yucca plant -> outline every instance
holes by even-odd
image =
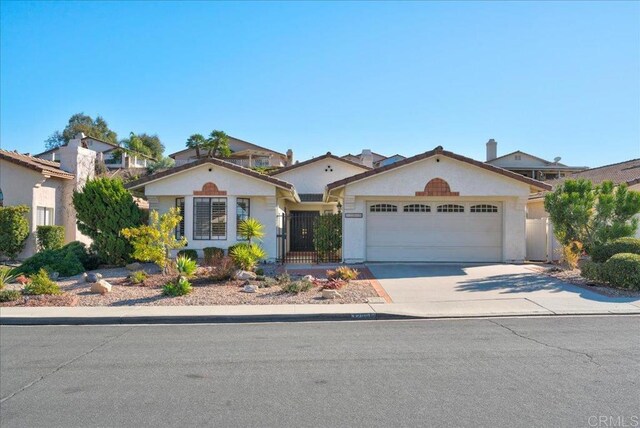
[[[253,239],[261,240],[265,236],[264,227],[256,218],[248,218],[239,223],[238,228],[238,234],[243,238],[247,240],[250,245],[253,244]]]
[[[253,270],[259,261],[267,257],[267,253],[263,248],[256,244],[242,244],[234,246],[231,252],[231,257],[236,265],[241,269],[250,271]]]
[[[1,290],[7,285],[13,282],[14,282],[17,277],[17,276],[18,275],[14,274],[14,270],[8,267],[4,266],[0,266],[0,290]]]
[[[187,277],[191,276],[195,273],[197,268],[197,264],[195,260],[193,260],[189,257],[185,256],[179,256],[176,260],[176,268],[180,275]]]

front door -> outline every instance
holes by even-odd
[[[314,251],[313,232],[313,226],[316,218],[320,215],[320,211],[290,211],[290,251]]]

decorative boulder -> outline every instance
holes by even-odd
[[[333,289],[324,289],[326,290],[322,290],[322,297],[325,299],[333,299],[340,298],[342,297],[338,291]]]
[[[142,269],[142,265],[140,263],[136,262],[134,262],[126,265],[126,269],[130,271],[138,271]]]
[[[305,281],[313,282],[316,279],[311,275],[305,275],[302,279]]]
[[[244,286],[243,291],[247,293],[256,293],[257,291],[257,287],[256,285],[248,284]]]
[[[235,279],[242,280],[252,280],[256,278],[258,276],[253,272],[241,270],[239,270],[235,272],[234,277]]]
[[[89,273],[86,278],[86,282],[92,283],[96,283],[102,279],[102,274],[98,273]]]
[[[56,281],[58,279],[59,275],[59,273],[57,272],[52,272],[49,274],[49,278],[54,281]]]
[[[111,291],[112,287],[111,284],[104,280],[99,280],[96,282],[91,284],[91,292],[98,293],[103,295]]]

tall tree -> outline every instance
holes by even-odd
[[[207,142],[204,136],[200,134],[193,134],[187,139],[186,143],[186,147],[190,149],[195,149],[197,158],[201,157],[200,156],[200,150],[203,149]]]
[[[209,138],[206,141],[205,147],[207,151],[207,156],[211,157],[228,158],[231,154],[231,149],[230,151],[228,136],[225,132],[217,130],[213,130],[210,134]]]
[[[130,150],[136,151],[150,156],[157,160],[161,159],[165,148],[160,139],[157,135],[151,135],[144,133],[135,134],[131,132],[128,138],[121,140],[120,145]]]
[[[83,133],[88,136],[115,144],[117,144],[117,134],[109,128],[108,124],[101,116],[97,116],[95,120],[90,116],[80,113],[71,116],[66,126],[62,132],[56,131],[48,138],[44,141],[47,149],[55,148],[67,143],[79,133]]]

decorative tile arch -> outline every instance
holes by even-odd
[[[419,191],[415,192],[415,196],[460,196],[459,192],[452,192],[448,183],[444,179],[438,178],[434,178],[427,183],[423,191]]]
[[[192,195],[199,196],[222,196],[227,195],[227,191],[219,190],[216,184],[212,182],[208,182],[203,185],[201,190],[194,190]]]

